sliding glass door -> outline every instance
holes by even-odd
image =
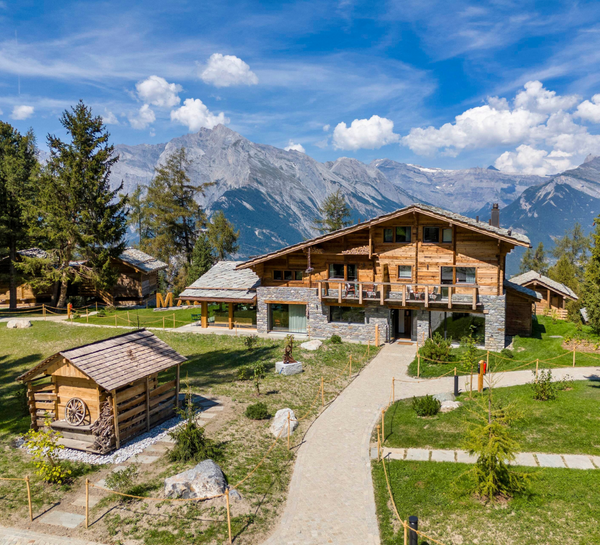
[[[292,333],[306,333],[307,329],[306,318],[306,305],[298,304],[269,304],[269,329],[273,331],[284,331]]]

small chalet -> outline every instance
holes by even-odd
[[[535,314],[546,314],[556,312],[559,314],[565,314],[567,300],[575,301],[579,299],[572,289],[563,284],[553,280],[535,271],[531,270],[527,272],[510,278],[511,282],[535,291],[541,294],[541,300],[535,303]]]
[[[17,286],[16,295],[18,304],[23,305],[27,305],[36,304],[38,299],[46,301],[50,301],[52,294],[52,290],[50,289],[43,292],[35,292],[29,284],[24,283]],[[0,260],[0,304],[8,304],[10,297],[10,258],[7,256]],[[37,258],[47,258],[47,253],[43,250],[36,247],[17,251],[16,262],[20,262],[24,257]]]
[[[260,284],[260,278],[250,269],[237,269],[244,262],[238,261],[220,261],[182,292],[179,297],[182,303],[201,306],[201,325],[204,329],[210,325],[225,325],[231,330],[234,326],[247,327],[256,326],[256,289]]]
[[[18,378],[27,385],[32,428],[44,427],[46,417],[50,417],[51,427],[63,434],[62,442],[66,447],[93,452],[108,452],[124,442],[174,416],[179,400],[180,378],[180,366],[186,359],[150,332],[142,329],[54,354]],[[168,382],[159,384],[159,374],[176,366],[176,378]]]

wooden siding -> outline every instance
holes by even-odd
[[[506,297],[506,334],[512,336],[516,335],[523,336],[530,336],[532,332],[532,322],[533,304],[530,298],[523,297],[519,293],[512,290],[507,290]]]

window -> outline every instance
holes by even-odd
[[[284,270],[284,279],[285,281],[289,281],[293,279],[293,275],[292,271],[290,271],[286,270],[285,272]]]
[[[383,242],[386,243],[390,243],[394,242],[394,232],[392,228],[385,228],[383,231]]]
[[[303,279],[303,273],[304,272],[298,270],[294,271],[294,279],[298,281],[304,280]]]
[[[423,242],[428,243],[440,243],[440,227],[423,227]]]
[[[412,280],[412,266],[408,265],[399,265],[398,268],[398,279],[403,280]]]
[[[456,283],[458,284],[460,283],[475,284],[476,280],[476,269],[473,267],[456,267]]]
[[[441,283],[444,284],[453,284],[454,282],[454,268],[452,267],[441,267]]]
[[[354,307],[332,306],[330,308],[330,321],[334,322],[352,324],[365,324],[365,309],[361,307]]]
[[[451,243],[452,241],[452,229],[450,228],[446,228],[442,230],[442,242],[445,243]]]
[[[337,264],[333,263],[329,265],[329,278],[342,279],[344,279],[344,264]]]
[[[346,264],[347,272],[347,280],[352,281],[356,281],[357,279],[357,268],[356,264],[348,264],[347,266]]]
[[[276,280],[282,281],[283,279],[283,272],[279,270],[274,270],[273,273],[273,279]]]
[[[303,272],[298,270],[293,271],[289,270],[273,270],[273,279],[277,281],[293,281],[291,280],[302,281],[303,279]]]
[[[401,226],[403,227],[396,227],[396,242],[400,243],[404,243],[411,242],[411,227]]]

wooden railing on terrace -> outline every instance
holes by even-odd
[[[362,304],[367,301],[379,301],[381,305],[388,303],[400,304],[404,306],[409,305],[422,305],[427,308],[431,304],[441,304],[451,308],[455,305],[469,306],[475,311],[478,304],[479,285],[470,284],[430,284],[387,282],[362,282],[338,280],[320,280],[318,290],[320,300],[327,299],[337,299],[338,303],[349,302]]]

